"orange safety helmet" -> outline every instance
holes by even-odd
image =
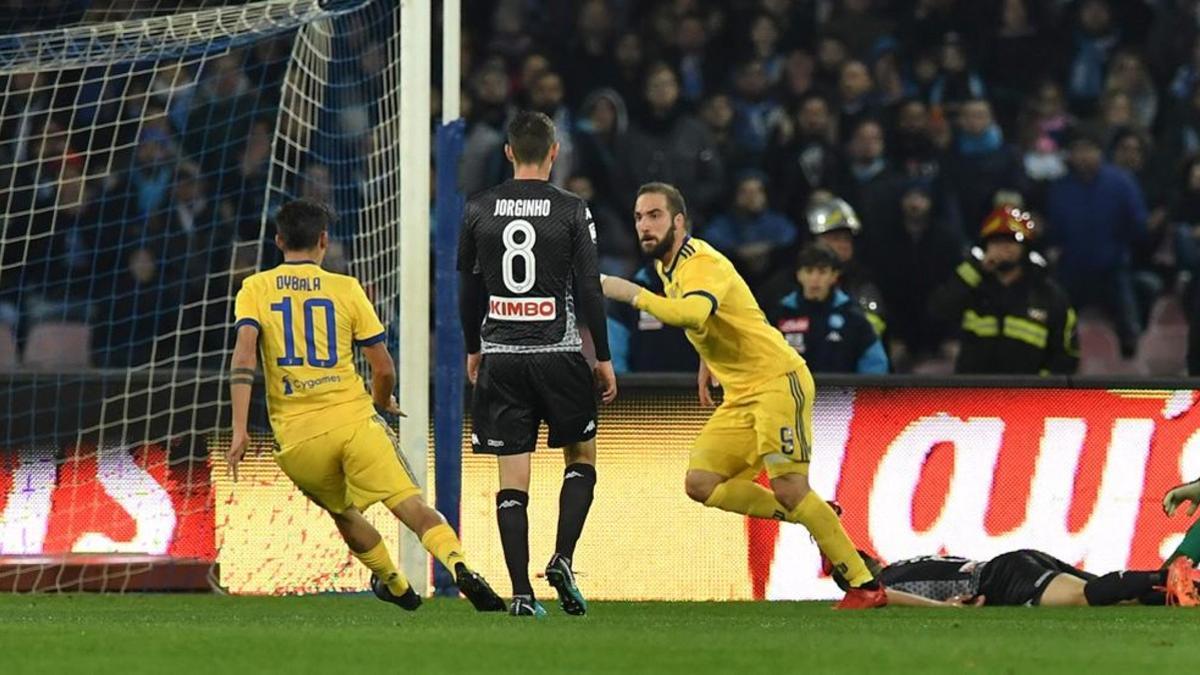
[[[1036,237],[1039,232],[1038,226],[1029,213],[1011,205],[1004,205],[995,208],[985,219],[979,235],[981,241],[999,237],[1010,238],[1023,243],[1029,242]]]

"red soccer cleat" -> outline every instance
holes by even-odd
[[[1193,580],[1193,562],[1185,556],[1181,556],[1173,561],[1168,568],[1166,584],[1166,604],[1170,606],[1191,607],[1200,606],[1200,595]]]
[[[887,597],[885,588],[880,583],[877,588],[872,589],[858,588],[851,588],[840,602],[835,605],[833,609],[844,610],[871,609],[887,606]]]

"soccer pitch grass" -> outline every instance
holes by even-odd
[[[594,603],[586,618],[567,617],[554,605],[545,620],[516,619],[500,614],[476,614],[464,601],[432,600],[413,615],[364,595],[275,598],[195,595],[0,595],[0,672],[10,675],[21,673],[292,673],[638,673],[963,673],[1147,673],[1193,667],[1200,660],[1199,611],[1131,606],[1105,609],[888,609],[865,612],[836,612],[823,603]]]

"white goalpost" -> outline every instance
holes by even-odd
[[[399,312],[402,350],[399,356],[400,406],[408,416],[402,420],[400,440],[414,472],[426,479],[426,498],[433,498],[428,461],[430,424],[429,409],[430,366],[429,353],[430,306],[429,299],[430,224],[429,220],[430,168],[430,87],[432,14],[428,0],[400,0],[400,133],[403,150],[400,161],[400,262],[401,292]],[[402,555],[404,570],[419,594],[427,594],[430,570],[429,557],[414,534],[402,527]]]

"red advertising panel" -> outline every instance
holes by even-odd
[[[1200,476],[1200,416],[1194,391],[1039,389],[872,389],[821,389],[816,410],[812,481],[818,492],[837,499],[846,511],[842,519],[853,541],[887,561],[940,552],[982,559],[1019,548],[1037,548],[1096,572],[1158,566],[1192,521],[1182,515],[1169,520],[1161,511],[1162,494],[1174,484]],[[773,598],[821,597],[836,594],[827,581],[818,578],[816,554],[802,527],[757,520],[747,523],[754,596]]]
[[[1195,391],[824,386],[817,391],[811,483],[818,492],[841,503],[849,536],[860,546],[887,561],[939,552],[983,559],[1017,548],[1037,548],[1096,572],[1158,566],[1193,520],[1181,514],[1168,520],[1159,504],[1168,487],[1200,476],[1200,412]],[[237,487],[228,481],[217,442],[211,460],[173,462],[167,446],[36,446],[0,452],[0,563],[73,554],[156,557],[219,562],[221,583],[235,593],[285,593],[362,588],[362,570],[350,558],[331,523],[280,475],[267,452],[248,457]],[[605,410],[598,439],[600,484],[575,562],[590,596],[599,599],[796,599],[836,597],[838,590],[820,572],[819,555],[803,526],[750,519],[707,508],[688,499],[682,489],[691,443],[712,411],[698,407],[692,390],[632,388]],[[460,531],[472,561],[505,593],[507,576],[495,526],[495,459],[474,454],[465,446]],[[554,538],[563,459],[557,452],[535,453],[530,515],[533,560],[548,558]],[[388,533],[391,516],[377,508],[370,513]],[[10,579],[0,569],[0,588]]]
[[[212,495],[207,461],[169,461],[168,449],[161,445],[126,447],[79,445],[65,450],[65,456],[52,447],[32,447],[0,454],[0,556],[30,556],[71,554],[139,554],[210,560],[215,559]]]

